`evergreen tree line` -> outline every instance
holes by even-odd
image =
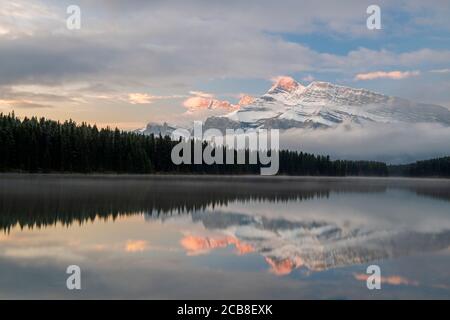
[[[402,176],[419,177],[445,177],[450,178],[450,157],[443,157],[434,159],[419,161],[410,164],[402,165],[389,166],[389,171],[390,175]]]
[[[7,172],[30,172],[117,173],[187,173],[210,174],[260,174],[260,166],[258,158],[258,164],[237,164],[237,152],[234,151],[234,164],[188,164],[174,165],[171,159],[171,150],[178,142],[166,137],[152,135],[148,136],[136,133],[107,128],[100,129],[95,126],[84,123],[79,125],[70,120],[63,123],[41,118],[28,118],[20,119],[12,113],[8,115],[0,114],[0,171]],[[341,160],[333,161],[327,156],[321,156],[300,152],[281,150],[279,154],[279,174],[293,175],[366,176],[385,176],[389,172],[385,163],[368,161],[351,161]],[[247,161],[251,155],[249,150],[245,150]],[[194,144],[199,142],[191,141],[192,147],[194,151]],[[204,141],[201,148],[208,147]],[[227,154],[224,148],[223,155]]]

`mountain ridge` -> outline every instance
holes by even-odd
[[[259,97],[252,99],[247,99],[248,103],[236,110],[224,115],[208,117],[204,122],[204,129],[214,128],[223,131],[227,129],[255,129],[259,128],[287,130],[293,128],[325,129],[347,124],[363,126],[367,123],[436,123],[446,126],[450,126],[450,110],[438,105],[414,102],[402,98],[391,96],[365,89],[344,86],[322,81],[314,81],[305,86],[290,77],[279,77],[268,91]],[[155,133],[158,125],[153,125],[144,130],[139,130],[145,134]],[[166,133],[171,134],[170,129],[175,130],[176,126],[172,125]]]

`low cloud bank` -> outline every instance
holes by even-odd
[[[362,126],[340,126],[335,128],[315,130],[305,129],[291,129],[284,132],[280,135],[280,148],[325,155],[329,155],[334,159],[365,160],[375,160],[395,164],[407,163],[437,157],[450,156],[450,127],[446,127],[436,124],[382,124],[376,123]]]

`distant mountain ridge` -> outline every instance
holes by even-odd
[[[305,87],[296,82],[286,85],[282,83],[274,86],[266,93],[253,101],[250,105],[245,106],[238,110],[221,117],[211,117],[206,120],[205,126],[209,127],[209,123],[217,125],[221,123],[230,125],[230,121],[238,123],[241,128],[274,128],[279,129],[302,128],[324,128],[333,127],[347,123],[355,123],[361,125],[368,123],[439,123],[446,126],[450,126],[450,111],[443,107],[435,105],[418,103],[395,97],[391,97],[364,89],[356,89],[325,82],[314,81]]]
[[[230,129],[243,129],[260,128],[285,130],[293,128],[308,128],[319,129],[335,127],[344,124],[354,124],[363,126],[368,123],[432,123],[450,127],[450,111],[442,106],[414,102],[401,98],[389,96],[363,89],[358,89],[334,84],[327,82],[315,81],[305,86],[288,77],[282,77],[264,94],[258,98],[250,100],[250,103],[230,113],[220,116],[208,117],[204,123],[205,129],[216,128],[221,130]],[[177,126],[150,124],[147,128],[140,131],[146,134],[164,132],[158,131],[160,127],[170,134]]]

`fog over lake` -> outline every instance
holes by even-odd
[[[85,298],[182,299],[256,299],[439,298],[450,299],[450,180],[424,179],[277,177],[211,176],[18,175],[0,175],[0,298],[52,298],[75,299]],[[381,267],[382,290],[369,290],[366,285],[366,267],[374,264]],[[66,267],[77,264],[81,269],[82,289],[70,291],[66,287]]]

